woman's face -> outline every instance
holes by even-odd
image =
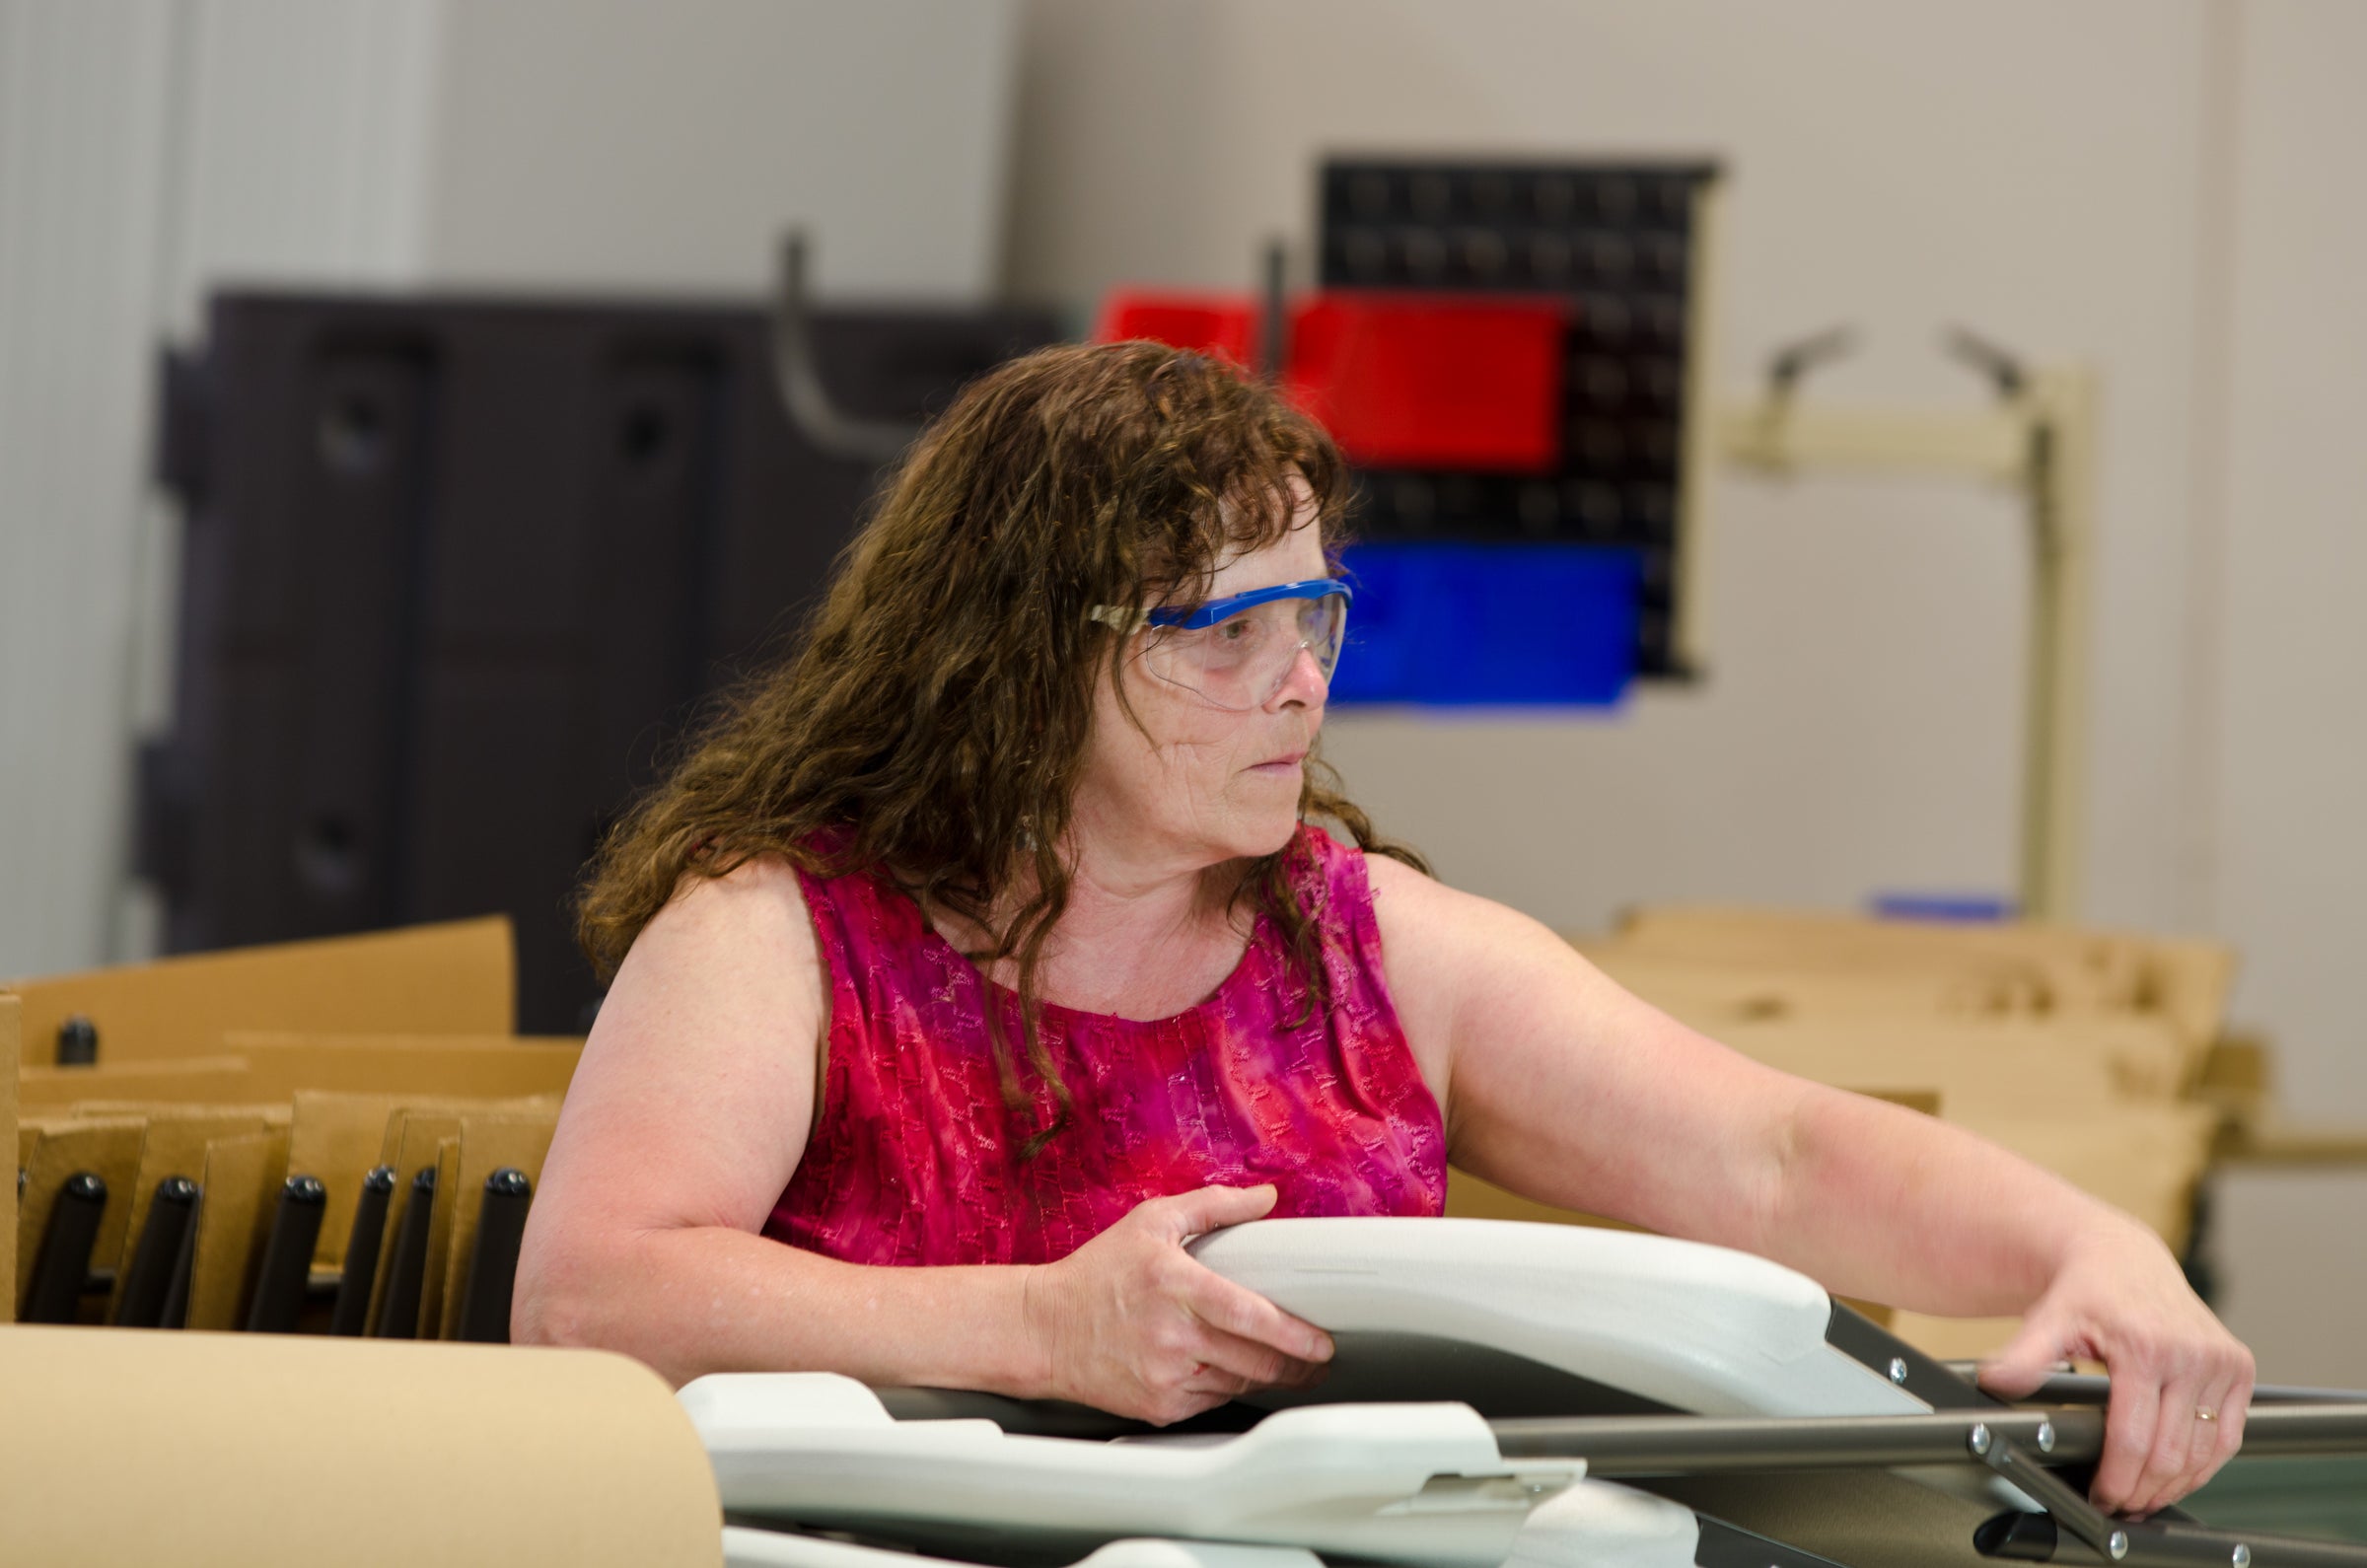
[[[1327,683],[1312,653],[1299,649],[1272,694],[1245,712],[1230,709],[1146,668],[1143,633],[1130,637],[1117,674],[1141,729],[1128,721],[1110,677],[1102,679],[1075,807],[1075,822],[1092,840],[1128,861],[1183,863],[1198,867],[1275,852],[1288,842],[1297,825],[1304,762],[1322,722]],[[1220,561],[1208,594],[1211,600],[1328,575],[1312,500],[1304,498],[1290,530],[1273,544]]]

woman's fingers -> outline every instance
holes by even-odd
[[[1308,1386],[1319,1379],[1323,1369],[1315,1362],[1287,1355],[1264,1343],[1237,1336],[1204,1324],[1194,1354],[1213,1374],[1239,1381],[1241,1387],[1229,1390],[1235,1393],[1257,1388]]]
[[[1277,1189],[1270,1183],[1253,1187],[1206,1186],[1195,1190],[1146,1202],[1132,1212],[1148,1215],[1178,1243],[1224,1227],[1260,1218],[1271,1210],[1277,1199]]]
[[[2250,1395],[2250,1380],[2239,1368],[2216,1368],[2190,1383],[2181,1379],[2166,1389],[2161,1401],[2159,1434],[2152,1461],[2129,1507],[2146,1515],[2199,1488],[2241,1446],[2244,1416]]]
[[[1329,1336],[1320,1328],[1281,1310],[1262,1297],[1193,1261],[1184,1302],[1191,1314],[1209,1327],[1229,1336],[1257,1343],[1291,1359],[1312,1364],[1329,1360],[1333,1347]]]
[[[2112,1364],[2113,1375],[2104,1448],[2091,1490],[2091,1497],[2098,1507],[2107,1511],[2121,1510],[2133,1498],[2152,1452],[2160,1423],[2162,1387],[2154,1371],[2124,1362]]]

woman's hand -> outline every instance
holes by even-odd
[[[2254,1357],[2191,1292],[2165,1247],[2132,1224],[2126,1231],[2105,1234],[2077,1250],[2027,1314],[2020,1333],[1980,1373],[1981,1386],[2009,1399],[2029,1394],[2067,1357],[2103,1361],[2112,1376],[2106,1442],[2091,1493],[2098,1507],[2142,1517],[2199,1488],[2239,1449],[2255,1378]]]
[[[1162,1425],[1184,1419],[1259,1387],[1311,1385],[1333,1350],[1328,1335],[1200,1264],[1184,1250],[1185,1242],[1206,1232],[1258,1218],[1273,1208],[1277,1190],[1269,1185],[1246,1189],[1217,1186],[1146,1201],[1065,1259],[1040,1268],[1030,1277],[1024,1301],[1029,1330],[1044,1361],[1043,1387],[1051,1395]]]

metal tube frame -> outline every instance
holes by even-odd
[[[1608,1478],[1802,1469],[1873,1468],[1955,1463],[1983,1464],[2045,1509],[2060,1531],[2084,1542],[2102,1560],[2131,1568],[2186,1568],[2206,1563],[2231,1568],[2360,1568],[2367,1563],[2367,1545],[2243,1534],[2184,1524],[2122,1521],[2104,1515],[2048,1467],[2092,1461],[2102,1454],[2105,1426],[2104,1410],[2090,1405],[1870,1417],[1726,1418],[1680,1415],[1505,1419],[1489,1423],[1505,1459],[1583,1459],[1591,1475]],[[2367,1453],[2367,1399],[2258,1405],[2247,1416],[2244,1452],[2258,1457]]]

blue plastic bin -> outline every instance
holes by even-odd
[[[1356,589],[1341,658],[1330,684],[1329,701],[1335,705],[1410,704],[1427,706],[1606,707],[1619,703],[1635,675],[1640,566],[1638,551],[1613,546],[1373,542],[1352,546],[1343,560]]]

